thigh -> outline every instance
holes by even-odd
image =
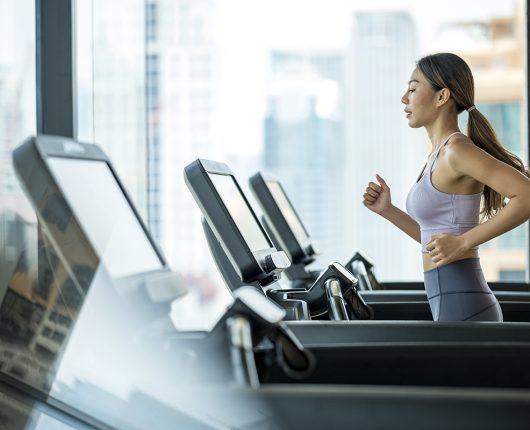
[[[478,259],[467,259],[458,261],[436,269],[436,282],[439,293],[437,297],[432,297],[430,301],[433,318],[438,321],[502,321],[502,313],[497,300],[491,291],[485,279]]]

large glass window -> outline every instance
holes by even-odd
[[[30,279],[18,279],[19,293],[25,288],[22,281],[34,282],[36,278],[37,231],[36,218],[17,181],[11,162],[11,151],[29,136],[36,134],[35,33],[35,2],[31,0],[7,0],[0,3],[0,39],[5,42],[0,45],[0,301],[5,297],[11,277],[17,273],[26,273]]]
[[[117,3],[98,0],[76,2],[76,24],[77,60],[76,69],[77,79],[78,139],[87,142],[95,142],[103,148],[112,160],[127,185],[132,197],[142,214],[146,217],[147,182],[146,177],[147,166],[146,159],[146,65],[145,50],[146,26],[152,26],[156,16],[156,8],[149,8],[146,16],[144,0],[128,0]]]
[[[269,170],[279,178],[312,238],[316,240],[322,253],[313,268],[318,268],[330,261],[346,262],[357,247],[373,258],[380,281],[421,281],[422,271],[419,245],[361,204],[364,187],[379,172],[391,186],[394,203],[403,209],[407,193],[420,171],[431,148],[424,130],[408,128],[400,100],[417,59],[428,53],[448,51],[461,55],[473,69],[476,85],[476,105],[490,120],[506,147],[526,160],[527,148],[525,81],[525,3],[520,0],[494,1],[450,0],[441,11],[422,1],[377,1],[364,4],[354,1],[280,1],[246,2],[235,0],[128,0],[128,7],[92,0],[89,12],[79,16],[83,26],[92,17],[90,48],[81,52],[80,61],[87,61],[93,77],[80,93],[93,104],[94,115],[79,121],[92,121],[89,138],[102,146],[113,159],[173,268],[187,278],[193,292],[174,306],[177,324],[210,324],[224,308],[228,295],[208,250],[200,221],[201,215],[182,178],[182,168],[198,157],[225,162],[232,168],[259,215],[258,207],[247,189],[247,178],[258,170]],[[528,254],[526,225],[482,246],[481,256],[488,281],[526,279]],[[465,131],[466,117],[463,113],[460,124]]]
[[[362,5],[356,0],[123,0],[119,2],[92,0],[75,2],[77,138],[99,144],[107,153],[171,266],[191,293],[172,302],[145,300],[151,290],[120,291],[101,270],[88,288],[80,288],[79,280],[93,279],[85,269],[68,271],[46,233],[38,232],[36,218],[16,178],[11,163],[11,151],[28,136],[36,133],[35,36],[35,0],[1,0],[0,9],[0,73],[0,270],[1,326],[0,371],[121,428],[152,425],[152,413],[175,429],[174,412],[189,411],[206,418],[203,405],[213,400],[189,389],[195,383],[186,374],[193,357],[167,347],[179,329],[211,327],[231,300],[209,253],[201,224],[201,214],[183,181],[183,168],[198,157],[225,162],[232,168],[259,215],[259,211],[246,185],[250,175],[261,169],[273,172],[281,181],[308,232],[323,251],[314,269],[334,260],[345,262],[358,247],[373,258],[380,281],[420,281],[422,273],[419,245],[360,204],[366,183],[379,172],[391,186],[395,204],[403,208],[406,194],[420,171],[430,147],[425,132],[408,128],[400,101],[416,59],[430,52],[453,51],[467,59],[475,75],[477,107],[489,118],[504,145],[528,163],[526,79],[526,12],[523,0],[468,0],[446,0],[442,10],[423,0],[374,0]],[[488,281],[528,281],[528,224],[484,244],[480,253]],[[158,265],[142,257],[134,269],[153,269]],[[146,242],[123,233],[115,244]],[[113,218],[98,209],[96,228]],[[112,253],[120,274],[123,254],[118,247]],[[118,199],[104,206],[116,216]],[[211,356],[204,369],[216,366],[218,357]],[[235,405],[246,410],[244,398]],[[194,341],[187,332],[185,342]]]

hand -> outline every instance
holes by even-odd
[[[469,249],[466,245],[462,236],[458,236],[444,233],[443,234],[433,235],[426,248],[434,263],[438,266],[444,265],[456,260]]]
[[[379,183],[379,185],[373,182],[369,182],[368,186],[365,193],[363,195],[363,203],[367,208],[376,213],[380,215],[387,210],[392,207],[390,189],[386,183],[383,178],[376,174],[376,178]]]

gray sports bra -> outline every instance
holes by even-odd
[[[445,193],[438,190],[433,186],[431,179],[432,170],[441,149],[452,136],[460,132],[449,135],[427,162],[420,176],[409,192],[406,201],[406,209],[409,215],[420,225],[422,252],[427,252],[426,247],[432,236],[442,233],[458,235],[462,234],[479,224],[479,216],[482,193],[467,195]],[[478,249],[478,246],[473,248]]]

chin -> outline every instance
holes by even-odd
[[[423,125],[419,124],[413,120],[409,119],[408,122],[408,126],[411,128],[421,128],[422,126]]]

